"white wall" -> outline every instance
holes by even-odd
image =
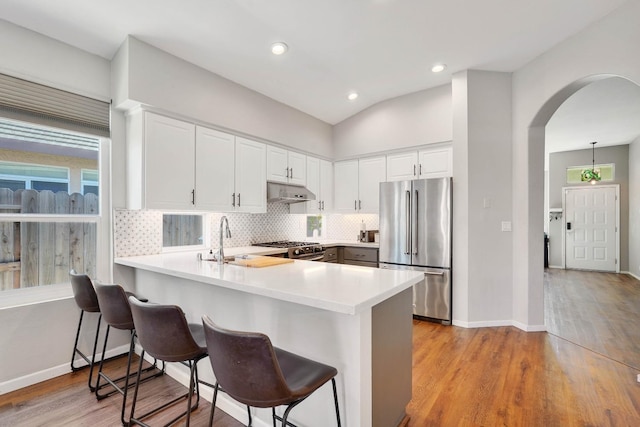
[[[26,385],[68,372],[73,340],[76,331],[79,310],[71,297],[70,286],[67,299],[12,308],[0,309],[0,324],[4,325],[0,330],[0,373],[0,394]],[[110,100],[110,64],[107,60],[4,21],[0,19],[0,72],[10,75],[102,100]],[[105,257],[110,258],[109,242],[110,232],[109,212],[106,212],[106,232],[101,244],[101,250]],[[129,341],[125,333],[112,335],[110,349]],[[125,141],[116,137],[120,133],[114,124],[113,145],[116,151]],[[110,277],[111,264],[107,261],[100,277],[106,278]],[[87,352],[91,340],[82,339],[83,351]],[[123,169],[119,170],[116,162],[114,175],[124,176]],[[94,325],[96,319],[89,316],[87,326]],[[85,330],[89,338],[93,335],[93,327]],[[114,191],[125,191],[123,187]]]
[[[620,252],[619,262],[621,271],[627,271],[629,264],[628,252],[629,246],[629,145],[619,145],[613,146],[596,148],[595,153],[596,165],[614,163],[614,180],[610,182],[603,182],[602,185],[613,184],[618,184],[620,188],[619,212],[620,222]],[[581,183],[567,184],[566,175],[567,168],[584,165],[590,165],[594,155],[590,149],[562,152],[549,154],[549,204],[551,208],[562,208],[562,187],[592,186],[590,183]],[[563,265],[562,254],[562,235],[564,231],[561,219],[552,222],[550,237],[550,266],[559,266]]]
[[[513,77],[513,207],[514,219],[513,250],[517,255],[514,259],[514,319],[529,329],[535,329],[543,325],[543,212],[544,126],[560,104],[577,90],[592,81],[611,75],[621,76],[640,84],[640,56],[634,54],[640,44],[640,2],[628,2],[602,20],[543,54],[515,73]]]
[[[405,148],[426,144],[448,141],[452,140],[452,100],[451,85],[444,85],[439,87],[417,92],[380,102],[334,126],[333,131],[334,157],[337,160],[364,155],[376,152]]]
[[[512,202],[511,187],[511,74],[469,70],[455,75],[453,81],[454,213],[454,229],[453,290],[454,324],[469,326],[511,325],[512,321],[512,245],[510,233],[501,231],[502,221],[511,221]]]
[[[629,145],[629,264],[628,271],[640,280],[640,137]]]
[[[237,133],[267,141],[281,144],[323,157],[332,158],[331,125],[185,61],[130,36],[117,54],[114,63],[114,104],[120,108],[128,108],[135,103],[145,104]]]

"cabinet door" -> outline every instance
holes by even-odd
[[[343,213],[358,213],[358,160],[351,160],[338,162],[334,163],[334,207],[336,212]]]
[[[320,185],[321,205],[322,213],[327,212],[328,213],[333,211],[333,182],[334,176],[333,169],[333,165],[330,161],[320,160]]]
[[[311,214],[320,212],[321,202],[320,177],[320,159],[312,157],[306,156],[306,188],[316,196],[316,200],[298,203],[292,203],[289,209],[291,213],[302,214],[307,213]]]
[[[429,178],[450,177],[453,175],[452,164],[452,147],[444,147],[441,148],[421,150],[419,153],[419,162],[420,166],[419,170],[420,174],[420,178]]]
[[[235,209],[232,205],[234,189],[235,155],[235,137],[229,134],[198,126],[196,130],[195,190],[195,207],[199,210],[207,210],[227,212]]]
[[[387,168],[386,181],[397,181],[417,179],[418,173],[418,154],[415,150],[410,152],[387,155]]]
[[[358,206],[361,213],[370,213],[379,214],[379,184],[385,181],[386,177],[386,161],[385,157],[377,157],[375,158],[367,158],[359,160],[359,199]]]
[[[303,186],[306,185],[306,156],[302,154],[294,152],[288,152],[289,181],[290,184],[301,185]]]
[[[289,175],[288,170],[288,151],[275,146],[267,146],[267,180],[277,182],[287,183]]]
[[[240,212],[266,213],[266,146],[267,145],[236,136],[235,190],[236,192],[236,210]]]
[[[195,164],[195,125],[147,112],[145,116],[145,132],[144,175],[145,207],[149,209],[164,209],[189,210],[193,209],[192,194],[194,190]]]

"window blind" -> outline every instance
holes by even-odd
[[[46,126],[50,126],[94,135],[110,137],[110,109],[109,103],[14,77],[0,73],[0,115],[9,118]]]

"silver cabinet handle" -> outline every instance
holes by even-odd
[[[431,275],[444,276],[445,272],[443,271],[437,272],[433,272],[427,271],[423,273],[425,274],[423,275]]]
[[[410,191],[406,191],[405,212],[405,228],[406,226],[405,235],[405,249],[404,254],[409,256],[410,252],[411,228],[411,220],[410,216],[411,212],[411,195]]]
[[[288,169],[290,170],[290,178],[293,178],[294,177],[293,172],[293,168]]]
[[[357,210],[357,200],[354,200],[354,210]]]
[[[358,209],[361,210],[362,209],[361,206],[361,200],[358,200]]]
[[[192,197],[192,200],[191,201],[194,206],[195,204],[195,189],[193,189],[191,193]]]
[[[419,169],[419,174],[421,177],[422,173],[422,164],[420,164]]]
[[[318,209],[321,210],[322,210],[322,202],[320,201],[318,201]]]
[[[241,205],[240,200],[240,194],[239,192],[237,196],[238,202],[238,207],[242,206]]]
[[[232,207],[235,207],[236,206],[235,201],[235,193],[233,193],[232,196]]]
[[[418,216],[418,211],[419,207],[418,202],[418,190],[415,190],[415,198],[412,203],[416,206],[414,211],[415,213],[414,219],[412,225],[412,231],[413,233],[412,238],[412,242],[413,254],[416,255],[418,254],[418,221],[419,223]]]
[[[416,176],[416,166],[414,163],[413,168],[413,175]]]

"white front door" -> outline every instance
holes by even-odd
[[[618,188],[614,186],[598,187],[564,188],[564,197],[565,205],[565,256],[566,268],[615,272],[619,270],[617,261],[618,255],[618,203],[617,196]]]

